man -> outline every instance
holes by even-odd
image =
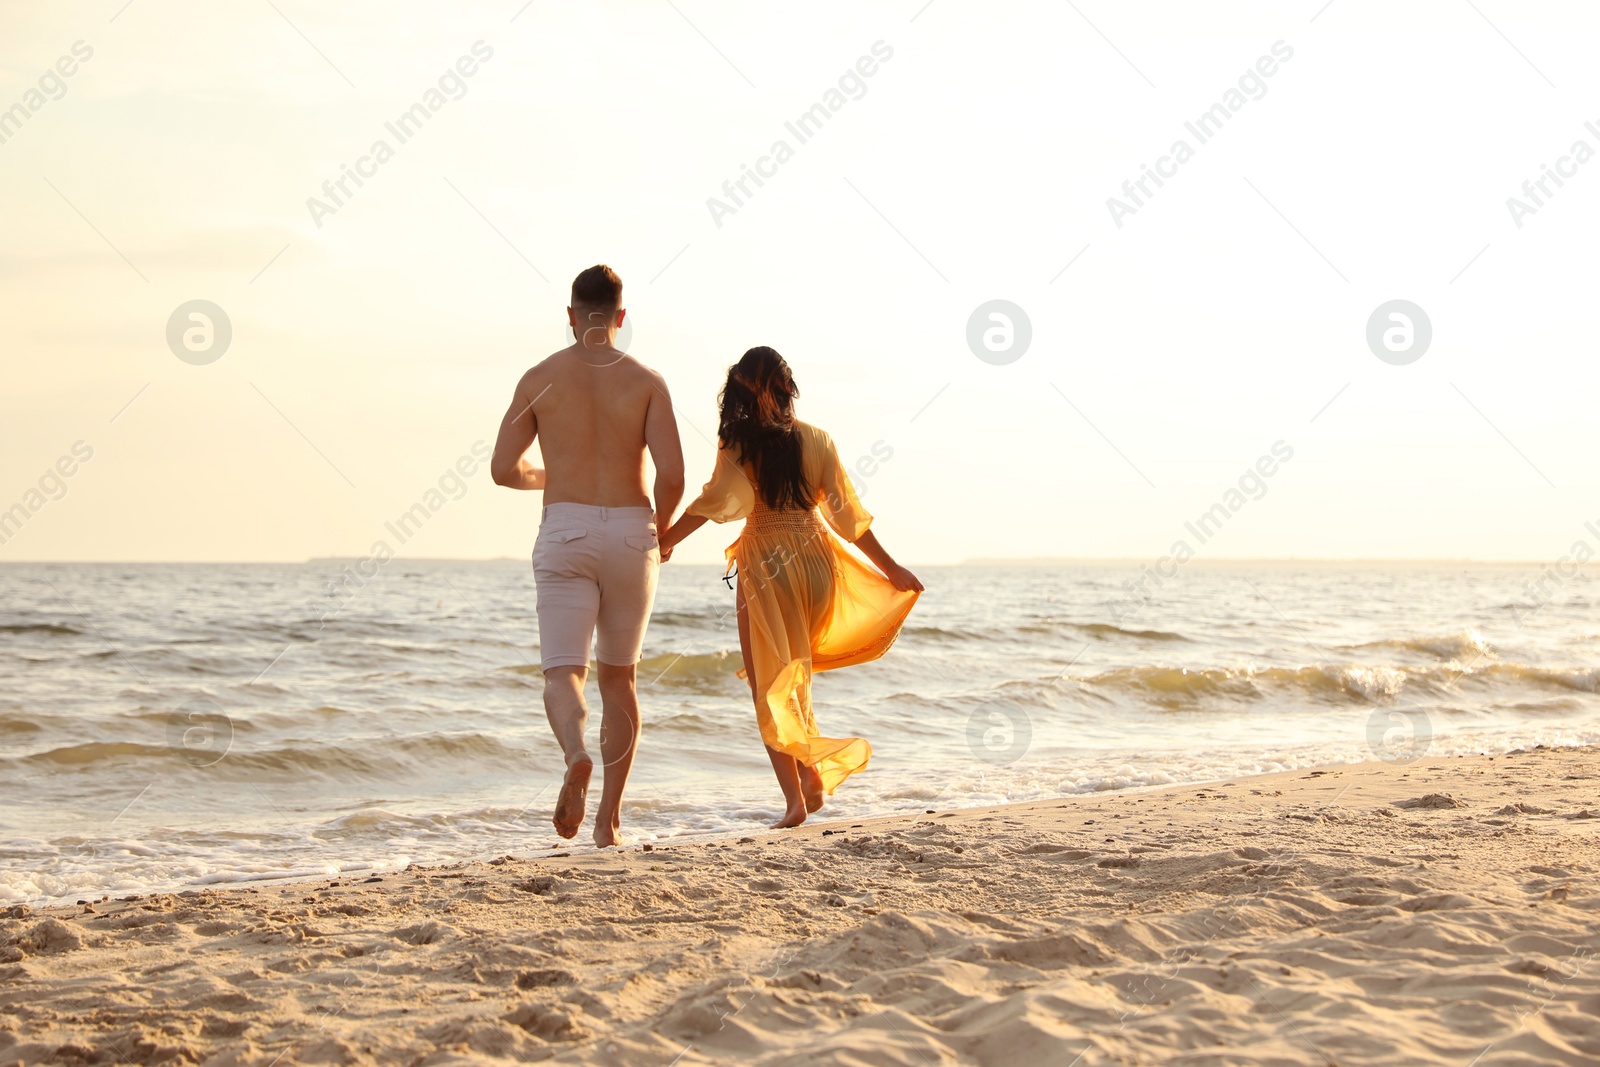
[[[671,401],[663,378],[614,346],[624,315],[621,278],[605,265],[585,269],[573,282],[568,317],[577,341],[525,372],[501,425],[491,466],[495,483],[515,489],[544,490],[543,515],[533,554],[546,713],[565,757],[566,771],[552,821],[562,838],[575,837],[585,816],[587,788],[594,765],[583,740],[588,711],[583,697],[593,639],[603,711],[599,745],[604,764],[603,790],[593,833],[597,846],[618,844],[620,807],[640,728],[635,674],[661,562],[656,532],[668,528],[684,492],[684,464]],[[654,508],[645,490],[645,450],[655,466]],[[525,455],[538,436],[545,468],[531,466]]]

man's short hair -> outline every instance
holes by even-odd
[[[608,266],[601,264],[587,269],[578,274],[573,282],[571,292],[571,305],[602,309],[617,309],[621,307],[622,293],[622,281],[615,271]]]

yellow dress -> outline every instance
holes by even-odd
[[[763,742],[818,770],[829,795],[847,776],[866,767],[872,748],[863,738],[831,738],[820,736],[810,700],[813,673],[878,659],[891,647],[919,594],[915,591],[897,591],[883,575],[847,551],[828,531],[821,520],[852,544],[869,529],[873,517],[863,508],[839,460],[835,444],[824,430],[796,421],[803,448],[803,470],[816,498],[814,508],[773,510],[760,501],[752,469],[738,462],[736,450],[719,449],[714,475],[687,512],[720,523],[746,519],[740,538],[726,550],[730,564],[737,563],[739,586],[746,601],[756,693],[766,695],[756,706]]]

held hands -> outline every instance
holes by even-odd
[[[690,515],[686,511],[679,519],[663,532],[658,533],[658,542],[661,562],[667,562],[671,557],[676,546],[698,529],[707,521],[704,517]]]

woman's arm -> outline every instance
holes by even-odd
[[[685,512],[664,534],[659,534],[658,538],[661,554],[661,559],[664,563],[669,560],[676,545],[700,528],[708,519]]]
[[[708,521],[723,523],[746,518],[754,505],[754,490],[750,479],[733,460],[719,440],[717,459],[711,478],[678,520],[666,531],[658,533],[662,562],[668,560],[676,546]]]
[[[885,548],[880,544],[873,531],[869,529],[855,541],[856,546],[883,572],[896,589],[902,591],[913,590],[919,592],[924,591],[924,586],[912,572],[895,562]]]

